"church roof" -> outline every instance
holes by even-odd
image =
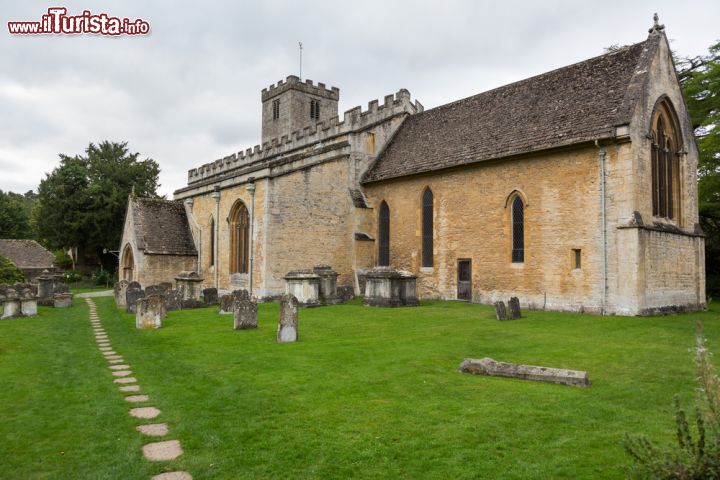
[[[14,263],[19,269],[38,268],[43,268],[48,269],[52,268],[56,257],[50,252],[34,240],[14,239],[0,239],[0,256],[4,256]]]
[[[197,252],[190,229],[185,208],[181,202],[161,199],[141,198],[131,198],[133,221],[138,248],[143,249],[146,254],[159,254],[196,256]]]
[[[650,61],[656,50],[661,34],[653,32],[647,40],[603,55],[409,116],[362,180],[366,183],[453,167],[612,137],[616,126],[628,124],[635,105],[641,94]]]

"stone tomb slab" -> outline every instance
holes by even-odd
[[[466,358],[460,365],[460,372],[481,375],[500,377],[505,377],[547,382],[565,385],[581,387],[588,387],[590,382],[586,371],[571,370],[530,365],[515,364],[502,362],[499,362],[487,357],[482,359],[474,359]]]
[[[159,424],[155,424],[141,425],[136,427],[136,430],[147,436],[164,436],[168,434],[169,430],[168,426],[164,422]]]
[[[183,452],[179,441],[175,440],[151,443],[143,446],[143,454],[147,460],[154,461],[166,461],[173,460],[182,454]]]
[[[137,407],[139,408],[134,408],[129,411],[130,415],[136,418],[147,419],[152,419],[157,417],[161,412],[160,410],[154,407]]]

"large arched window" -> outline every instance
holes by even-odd
[[[515,195],[512,200],[511,207],[512,239],[512,263],[524,263],[524,205],[523,201],[519,195]]]
[[[242,201],[238,201],[232,208],[230,216],[230,242],[231,246],[230,257],[230,273],[248,273],[249,269],[249,214],[245,205]]]
[[[424,190],[422,200],[422,267],[433,267],[433,193],[429,187]]]
[[[382,201],[379,211],[378,234],[379,249],[378,256],[378,266],[390,266],[390,213],[389,208],[386,202]]]
[[[674,111],[672,106],[667,98],[663,98],[656,105],[652,120],[651,138],[652,138],[651,156],[652,206],[653,216],[671,219],[677,218],[680,196],[680,152],[682,148],[682,139]]]

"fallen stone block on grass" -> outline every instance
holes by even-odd
[[[554,383],[572,386],[585,387],[590,385],[587,372],[583,371],[554,368],[547,367],[499,362],[487,357],[482,359],[472,359],[468,358],[463,361],[460,366],[460,372],[481,375],[514,378]]]

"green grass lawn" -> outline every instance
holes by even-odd
[[[530,311],[518,321],[497,322],[490,307],[452,302],[425,302],[417,309],[383,309],[363,307],[358,303],[300,311],[300,342],[276,344],[277,304],[260,304],[258,330],[232,331],[232,316],[221,316],[213,309],[170,312],[160,331],[136,331],[133,316],[115,309],[112,297],[94,300],[114,348],[126,358],[152,404],[163,411],[158,420],[170,424],[170,439],[180,439],[185,453],[175,461],[157,464],[142,460],[141,445],[150,441],[133,430],[141,421],[132,418],[93,339],[84,302],[76,299],[73,310],[40,309],[40,318],[0,321],[0,478],[136,479],[168,470],[188,470],[196,479],[321,478],[624,478],[630,463],[621,446],[624,433],[644,433],[666,445],[674,439],[672,398],[676,393],[688,407],[694,392],[692,353],[695,319],[703,319],[710,347],[720,353],[720,309],[717,304],[707,313],[633,319]],[[484,358],[589,371],[592,387],[585,389],[526,381],[459,374],[456,370],[464,357]]]

